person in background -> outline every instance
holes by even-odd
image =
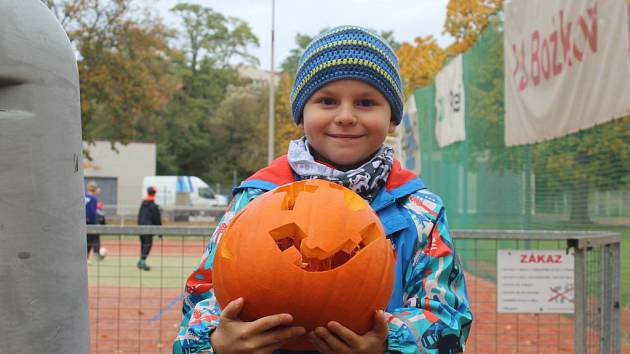
[[[89,225],[97,224],[97,207],[99,202],[97,197],[100,193],[100,189],[95,181],[91,181],[87,183],[86,189],[85,200],[86,224]],[[87,234],[87,255],[88,263],[89,265],[90,251],[92,250],[94,254],[98,257],[100,253],[100,234]]]
[[[106,220],[104,208],[104,203],[100,201],[97,203],[96,216],[96,225],[106,225]],[[108,255],[108,251],[105,247],[101,247],[100,240],[100,235],[96,235],[96,242],[98,249],[93,250],[97,256],[97,260],[101,261]]]
[[[147,188],[147,194],[141,204],[138,215],[138,225],[161,225],[161,216],[159,208],[155,201],[156,189],[151,186]],[[151,267],[145,262],[148,256],[152,247],[153,239],[154,234],[145,234],[140,235],[141,249],[141,256],[137,263],[138,269],[149,271]]]

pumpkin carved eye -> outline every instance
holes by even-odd
[[[304,180],[279,187],[258,197],[237,214],[221,239],[216,252],[213,265],[213,285],[218,302],[222,308],[233,299],[244,297],[245,303],[239,318],[249,321],[273,314],[288,313],[293,315],[295,324],[304,326],[309,331],[334,319],[361,335],[371,328],[372,315],[376,309],[384,309],[393,290],[394,272],[394,255],[390,241],[386,239],[379,218],[366,201],[346,187],[322,180]],[[287,344],[288,349],[310,349],[309,342],[305,339]]]
[[[287,261],[307,271],[324,271],[336,268],[344,264],[372,242],[378,238],[379,234],[378,226],[375,222],[370,224],[360,231],[361,239],[359,243],[355,243],[350,239],[335,253],[327,257],[324,252],[324,255],[319,257],[315,256],[308,256],[313,252],[302,252],[302,242],[307,236],[295,223],[291,223],[270,231],[270,234],[277,246]]]

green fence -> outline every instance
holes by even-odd
[[[630,117],[618,119],[575,134],[542,143],[508,148],[504,145],[504,90],[503,35],[500,24],[494,22],[486,30],[475,45],[463,55],[466,139],[439,149],[434,133],[436,117],[434,85],[417,90],[415,94],[420,141],[421,175],[426,184],[443,199],[452,226],[458,228],[565,228],[630,227]]]
[[[613,231],[621,235],[621,265],[622,313],[630,317],[630,244],[630,134],[630,117],[618,119],[572,134],[545,142],[508,148],[504,141],[504,64],[502,23],[497,20],[489,25],[472,48],[463,54],[463,69],[465,124],[466,139],[440,148],[435,135],[436,115],[435,103],[436,89],[434,84],[416,90],[414,95],[417,111],[421,177],[429,188],[443,199],[451,229],[493,229]],[[477,259],[477,254],[483,247],[469,247],[465,240],[458,248],[463,260]],[[625,343],[630,343],[630,327],[625,327],[622,334]],[[522,240],[521,247],[535,249],[539,244]],[[490,274],[478,274],[492,281]]]

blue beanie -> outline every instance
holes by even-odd
[[[327,31],[317,36],[308,46],[302,55],[299,62],[295,80],[290,97],[293,119],[297,125],[302,122],[304,106],[310,97],[319,89],[327,84],[337,80],[346,79],[354,79],[364,81],[379,90],[390,104],[393,119],[396,124],[400,123],[403,110],[403,101],[402,84],[399,71],[399,64],[395,53],[382,37],[367,29],[355,26],[340,26]]]

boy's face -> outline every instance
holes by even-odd
[[[305,104],[303,112],[303,122],[299,125],[303,130],[311,146],[325,159],[339,166],[353,166],[363,161],[376,152],[385,140],[388,133],[394,132],[395,125],[391,118],[391,109],[389,103],[379,90],[366,83],[356,80],[339,80],[328,84],[314,93]]]

